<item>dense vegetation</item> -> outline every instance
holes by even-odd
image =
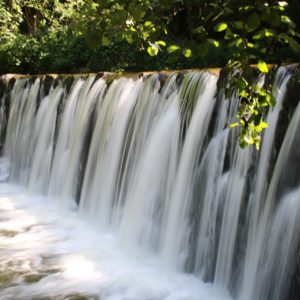
[[[291,0],[286,11],[284,1],[241,1],[229,0],[225,1],[189,0],[126,0],[2,0],[0,6],[0,73],[14,72],[23,73],[65,72],[125,70],[129,71],[188,68],[221,67],[238,51],[243,50],[244,45],[234,36],[243,22],[248,20],[252,34],[265,28],[269,30],[261,34],[261,44],[249,42],[247,49],[252,45],[259,46],[250,51],[256,53],[258,49],[266,52],[259,55],[269,62],[285,61],[294,62],[300,57],[289,48],[287,36],[272,36],[273,29],[281,28],[284,34],[292,19],[298,23],[288,28],[299,32],[299,21],[300,5],[298,0]],[[291,45],[297,50],[297,37],[291,35]],[[284,9],[284,14],[280,11],[275,15],[277,9],[271,9],[274,4]],[[229,26],[223,31],[224,27],[215,28],[217,24],[223,22]],[[273,41],[277,39],[285,40],[280,46]],[[231,45],[236,38],[235,48]],[[265,42],[267,47],[261,47]],[[281,15],[287,17],[282,20]],[[255,58],[251,62],[256,63]]]
[[[299,41],[300,37],[300,4],[298,0],[284,1],[264,0],[121,0],[1,0],[0,5],[0,73],[14,72],[19,73],[81,72],[92,71],[115,71],[122,70],[129,71],[215,67],[224,67],[230,78],[229,83],[225,88],[227,97],[234,92],[242,99],[237,120],[231,127],[240,126],[240,146],[254,144],[259,148],[261,131],[268,126],[263,120],[268,109],[274,105],[274,100],[271,94],[271,84],[258,85],[253,79],[258,75],[256,70],[249,66],[256,64],[260,73],[269,73],[268,63],[280,64],[299,61],[300,53]]]

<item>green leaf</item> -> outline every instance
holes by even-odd
[[[148,40],[146,39],[150,36],[149,32],[145,31],[143,33],[142,31],[142,36],[144,40]]]
[[[255,143],[256,150],[259,151],[260,147],[260,139],[257,139]]]
[[[233,23],[233,24],[235,28],[235,29],[239,29],[239,30],[243,29],[244,23],[241,21],[237,21]]]
[[[166,46],[166,42],[161,40],[157,41],[155,43],[162,46]]]
[[[280,42],[287,43],[289,42],[289,37],[286,33],[282,33],[278,35],[278,39]]]
[[[236,47],[239,48],[243,48],[243,39],[242,38],[238,38],[235,43]]]
[[[246,5],[248,6],[243,6],[239,7],[239,11],[244,12],[248,12],[254,9],[254,6],[252,5]]]
[[[263,129],[268,128],[268,123],[267,123],[263,121],[261,121],[259,125],[260,128]]]
[[[252,36],[253,40],[259,40],[264,38],[265,36],[265,31],[264,30],[260,30],[260,31],[256,33],[256,34]]]
[[[288,42],[291,49],[296,53],[300,53],[300,46],[298,42],[293,38],[289,36],[288,37]]]
[[[294,22],[287,16],[281,16],[281,21],[286,24],[293,28],[296,28],[296,26]]]
[[[235,122],[236,123],[231,123],[229,126],[229,128],[233,128],[239,126],[239,123]]]
[[[199,26],[192,30],[192,33],[198,37],[199,37],[200,40],[202,40],[206,39],[207,36],[207,32],[203,26]]]
[[[197,50],[197,54],[201,57],[205,57],[208,53],[210,46],[211,45],[207,42],[204,43],[198,46]]]
[[[271,107],[274,107],[276,103],[276,98],[273,96],[275,95],[269,94],[270,96],[269,103]]]
[[[246,25],[247,26],[247,30],[248,32],[252,32],[256,30],[259,27],[260,23],[260,16],[255,12],[253,13],[248,17]]]
[[[264,31],[265,37],[273,37],[274,36],[274,32],[270,30],[266,29]]]
[[[243,139],[245,138],[240,138],[239,140],[239,144],[242,149],[246,148],[246,147],[250,144]]]
[[[266,19],[266,21],[274,27],[277,27],[281,25],[281,18],[280,14],[276,11],[272,10]]]
[[[176,53],[171,55],[167,58],[166,63],[167,61],[167,63],[172,65],[176,64],[176,63],[178,60],[179,59],[177,54]]]
[[[104,36],[102,38],[102,46],[109,46],[110,45],[110,41],[108,37]]]
[[[208,39],[207,41],[211,44],[217,48],[219,47],[219,41],[212,39]]]
[[[164,34],[168,34],[168,32],[167,27],[163,24],[161,25],[163,30]]]
[[[224,14],[224,12],[222,9],[220,12],[213,17],[212,21],[215,21],[219,18]]]
[[[263,73],[268,73],[269,70],[267,64],[262,60],[258,60],[257,65],[258,69]]]
[[[147,49],[148,54],[151,56],[156,56],[158,53],[159,48],[158,45],[154,44],[151,44]]]
[[[253,145],[255,142],[254,138],[251,136],[246,136],[244,139],[246,142],[247,143],[251,145]]]
[[[252,115],[250,119],[252,120],[250,121],[254,121],[254,124],[256,128],[261,122],[261,114],[256,114],[258,115],[253,114],[255,115]]]
[[[134,42],[133,38],[132,33],[130,30],[129,32],[125,32],[123,35],[123,38],[130,44],[132,44]]]
[[[191,49],[184,49],[183,51],[183,55],[188,58],[191,57],[192,53]]]
[[[228,26],[227,23],[221,22],[222,23],[218,23],[214,28],[215,31],[220,32],[221,32],[227,29]]]
[[[167,50],[168,53],[172,53],[177,51],[181,49],[182,48],[177,45],[172,45],[168,47]]]

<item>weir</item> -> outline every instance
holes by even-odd
[[[293,87],[294,69],[281,67],[276,72],[273,91],[277,104],[267,115],[268,128],[264,134],[260,152],[251,147],[242,150],[237,143],[237,129],[228,129],[237,114],[238,102],[236,97],[226,101],[222,87],[217,88],[218,76],[207,72],[191,71],[182,73],[145,75],[138,78],[122,77],[111,81],[105,76],[92,75],[63,78],[34,78],[2,79],[1,91],[0,130],[1,134],[0,185],[1,202],[14,195],[10,187],[21,187],[26,197],[38,199],[34,202],[21,200],[21,208],[39,205],[57,213],[68,212],[91,227],[83,230],[83,235],[96,231],[102,241],[93,238],[93,246],[105,242],[108,234],[113,236],[121,250],[147,264],[141,257],[149,256],[156,260],[160,268],[171,276],[188,276],[194,282],[171,292],[150,280],[145,288],[133,294],[122,293],[115,280],[99,290],[91,287],[88,292],[99,295],[99,299],[199,299],[274,300],[297,299],[299,284],[297,277],[300,236],[300,142],[299,138],[300,120],[299,96],[290,101],[290,91]],[[33,299],[37,296],[47,296],[49,291],[41,284],[37,288],[19,284],[17,288],[6,287],[0,293],[4,299]],[[97,276],[95,286],[102,281]],[[142,281],[148,278],[141,273]],[[94,272],[88,269],[89,277]],[[139,275],[138,270],[131,278]]]

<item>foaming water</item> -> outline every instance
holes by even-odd
[[[80,220],[74,212],[67,211],[59,212],[56,205],[42,197],[27,196],[26,191],[14,186],[1,183],[0,188],[0,238],[1,278],[6,275],[7,279],[6,285],[1,281],[1,288],[0,295],[1,299],[39,299],[43,297],[53,299],[70,299],[66,297],[82,296],[86,299],[129,299],[133,300],[154,299],[177,300],[183,299],[216,300],[227,300],[232,299],[222,291],[218,291],[210,284],[203,283],[192,275],[171,272],[161,267],[157,258],[140,253],[134,256],[123,250],[116,238],[110,234],[99,234],[86,223]]]

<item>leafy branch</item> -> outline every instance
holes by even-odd
[[[285,14],[288,3],[284,1],[256,1],[253,5],[249,0],[249,4],[238,8],[238,10],[230,9],[223,16],[226,21],[222,21],[216,24],[214,28],[216,32],[225,33],[224,38],[233,54],[233,58],[227,63],[226,68],[229,75],[229,79],[226,89],[226,98],[228,99],[235,93],[239,98],[239,105],[237,117],[237,121],[229,125],[230,128],[239,127],[239,144],[243,148],[249,145],[255,145],[259,150],[263,130],[269,126],[265,120],[268,111],[274,107],[275,103],[275,99],[272,93],[272,84],[257,83],[257,78],[262,75],[264,76],[269,73],[269,69],[263,58],[267,56],[283,44],[288,44],[293,51],[300,52],[300,47],[296,39],[300,36],[295,31],[296,26],[289,17]],[[251,66],[251,63],[256,63],[259,74],[256,74],[256,70]],[[237,14],[239,18],[233,18]]]

